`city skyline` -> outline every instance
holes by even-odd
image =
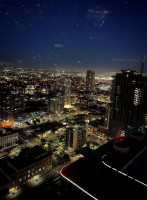
[[[26,199],[39,198],[44,199],[52,197],[57,200],[65,199],[73,199],[73,197],[80,199],[78,193],[75,193],[73,189],[68,189],[68,181],[94,199],[107,199],[114,197],[114,185],[119,189],[117,194],[120,194],[125,184],[124,194],[121,199],[125,198],[126,194],[132,198],[132,191],[136,191],[133,197],[139,197],[141,192],[146,195],[147,179],[145,175],[146,170],[147,128],[147,109],[146,105],[147,77],[141,73],[136,73],[132,70],[122,70],[114,76],[109,72],[96,74],[94,70],[87,70],[87,73],[80,73],[58,70],[47,70],[12,67],[8,65],[3,65],[0,69],[0,174],[0,194],[4,200],[8,200],[13,198]],[[130,184],[134,186],[130,192]],[[118,195],[115,195],[115,197],[110,199],[117,199]],[[96,185],[94,179],[99,180]],[[127,179],[123,181],[124,176]],[[131,181],[129,185],[127,181]]]
[[[1,21],[0,19],[1,34],[0,43],[1,41],[0,56],[0,62],[9,62],[14,65],[38,68],[44,68],[70,70],[81,70],[92,69],[98,72],[114,71],[118,72],[123,68],[129,68],[140,72],[141,62],[130,62],[130,59],[135,60],[142,60],[146,52],[146,47],[147,43],[146,38],[147,31],[146,26],[147,17],[146,12],[147,3],[143,0],[139,2],[129,0],[113,1],[102,1],[98,0],[88,1],[83,0],[77,1],[65,1],[52,0],[34,1],[12,1],[9,0],[0,2],[0,11]],[[114,58],[125,59],[129,59],[129,62],[114,61]],[[146,65],[145,67],[145,73],[147,72]]]

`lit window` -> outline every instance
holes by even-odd
[[[142,94],[142,89],[140,88],[135,88],[134,97],[134,105],[136,106],[141,104]]]

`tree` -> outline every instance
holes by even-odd
[[[62,158],[64,159],[62,160],[69,161],[70,161],[70,156],[68,154],[64,154]]]
[[[46,141],[45,139],[41,139],[42,145],[44,145]]]

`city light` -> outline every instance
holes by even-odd
[[[0,128],[2,128],[13,127],[14,123],[14,120],[11,120],[7,122],[1,121],[0,124]]]
[[[111,199],[118,200],[119,197],[123,199],[140,199],[147,196],[146,158],[147,154],[147,71],[146,67],[147,59],[146,47],[147,23],[146,2],[124,0],[120,1],[94,1],[54,0],[45,1],[39,0],[35,1],[23,0],[0,0],[0,110],[0,199],[48,199],[52,196],[56,199],[87,199],[86,197],[97,200]]]
[[[75,107],[70,105],[65,105],[64,108],[69,109]]]

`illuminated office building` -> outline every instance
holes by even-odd
[[[27,85],[25,89],[25,94],[34,94],[36,89],[36,86],[34,85]]]

